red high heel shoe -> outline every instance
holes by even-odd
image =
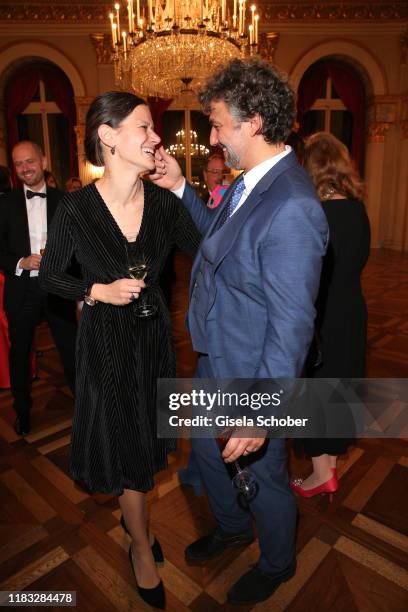
[[[295,479],[291,481],[290,485],[293,491],[302,497],[309,498],[321,494],[329,494],[329,499],[331,503],[332,501],[333,494],[338,488],[338,482],[337,477],[334,472],[333,475],[329,480],[322,484],[316,487],[310,489],[304,490],[301,486],[303,479]]]

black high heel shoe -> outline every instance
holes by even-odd
[[[146,602],[149,605],[156,608],[164,610],[166,605],[164,588],[162,580],[153,588],[143,588],[138,585],[134,568],[133,561],[132,551],[132,547],[130,545],[129,550],[129,559],[136,584],[137,591],[142,600]]]
[[[164,555],[160,544],[158,540],[156,538],[151,546],[152,553],[155,561],[155,563],[159,565],[164,563]],[[120,523],[125,532],[129,535],[130,535],[130,533],[126,525],[123,515],[122,514],[120,521]]]

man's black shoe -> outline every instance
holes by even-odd
[[[214,558],[221,554],[226,548],[233,547],[239,547],[249,545],[254,539],[253,533],[251,529],[237,534],[226,533],[218,528],[211,533],[199,539],[188,546],[185,551],[185,557],[188,562],[203,562]]]
[[[276,574],[267,574],[263,572],[256,566],[251,569],[242,576],[231,588],[228,593],[227,599],[228,603],[237,604],[254,604],[268,599],[281,584],[287,581],[295,575],[296,571],[296,560],[294,560],[286,570]]]
[[[29,434],[31,430],[31,428],[30,419],[26,417],[17,417],[14,424],[14,429],[18,436],[25,436]]]

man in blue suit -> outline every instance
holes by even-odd
[[[210,144],[222,148],[228,166],[245,170],[229,188],[216,214],[210,214],[198,199],[193,188],[183,179],[178,163],[161,148],[157,154],[157,174],[152,177],[159,185],[171,189],[181,198],[204,236],[192,270],[188,324],[194,348],[200,354],[197,375],[202,378],[290,378],[300,376],[313,333],[315,313],[314,303],[318,292],[322,258],[325,252],[328,232],[325,217],[311,182],[291,149],[284,144],[291,130],[295,111],[294,94],[286,79],[269,64],[258,59],[235,59],[209,79],[199,98],[211,124]],[[214,558],[227,547],[244,545],[253,541],[252,516],[256,522],[261,555],[256,566],[244,574],[230,589],[227,600],[232,603],[253,603],[267,599],[281,583],[290,579],[296,571],[295,546],[296,504],[289,487],[284,439],[266,439],[264,434],[253,437],[235,432],[221,455],[215,439],[193,439],[193,450],[218,526],[216,530],[193,543],[186,550],[187,561],[199,562]],[[259,494],[250,504],[250,514],[240,507],[224,464],[251,454],[251,469],[259,485]]]

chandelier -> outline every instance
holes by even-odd
[[[254,4],[248,9],[246,0],[127,0],[127,14],[125,20],[119,4],[115,3],[115,13],[110,13],[112,40],[114,52],[115,80],[117,86],[124,90],[131,90],[142,96],[176,97],[180,92],[198,90],[205,80],[220,64],[248,53],[257,53],[259,18]]]
[[[176,137],[177,141],[176,144],[171,144],[166,150],[167,153],[180,158],[184,158],[186,153],[186,134],[183,129],[176,132]],[[207,157],[209,154],[209,149],[203,145],[198,143],[198,137],[196,131],[190,130],[190,155],[197,158],[202,157]]]

